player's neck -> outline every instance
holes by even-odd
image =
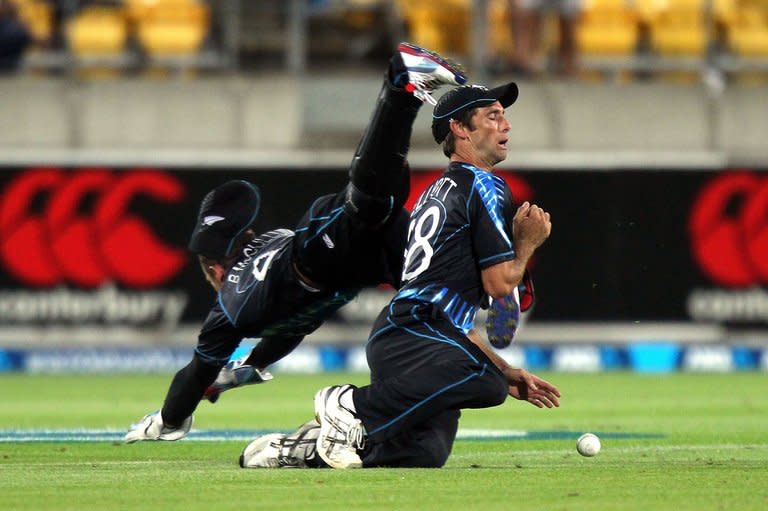
[[[460,162],[467,163],[475,167],[486,171],[492,174],[494,166],[489,163],[484,161],[476,156],[478,155],[459,151],[457,151],[451,156],[450,161],[453,162]]]

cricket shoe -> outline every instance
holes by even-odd
[[[459,65],[444,58],[433,52],[409,43],[402,43],[398,44],[398,52],[402,60],[409,82],[403,86],[406,91],[412,93],[417,98],[434,106],[437,102],[431,94],[434,90],[443,85],[451,85],[458,86],[467,83],[467,77]]]
[[[281,434],[270,434],[259,437],[249,443],[240,455],[239,461],[241,468],[308,468],[316,466],[316,442],[320,432],[320,426],[314,419],[299,427],[297,431],[289,435]]]
[[[363,464],[358,452],[365,447],[366,432],[362,422],[355,416],[353,412],[340,403],[340,398],[345,392],[352,391],[355,387],[351,385],[325,387],[317,392],[314,399],[314,403],[316,418],[320,425],[320,431],[317,441],[317,452],[321,459],[334,468],[340,469],[353,468],[361,468]]]
[[[193,421],[193,417],[191,416],[184,420],[181,426],[175,428],[164,425],[160,410],[159,410],[145,416],[137,423],[132,425],[124,438],[125,443],[133,443],[138,441],[149,440],[176,441],[186,436],[190,431]]]
[[[218,400],[222,392],[241,386],[264,383],[274,378],[269,372],[258,369],[250,365],[245,364],[247,355],[236,360],[228,362],[220,371],[215,381],[204,391],[204,398],[214,403]]]
[[[504,349],[512,343],[520,321],[520,314],[519,295],[518,288],[515,288],[511,294],[505,297],[493,299],[487,312],[486,323],[486,332],[488,339],[492,346],[498,349]]]

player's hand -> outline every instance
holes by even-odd
[[[519,249],[524,247],[533,250],[539,247],[550,235],[552,226],[551,221],[550,214],[538,206],[525,201],[518,209],[513,219],[513,234],[515,247]]]
[[[519,368],[510,368],[503,371],[509,385],[508,390],[509,395],[516,399],[526,401],[540,408],[546,407],[548,408],[559,407],[560,392],[554,385],[523,369]]]

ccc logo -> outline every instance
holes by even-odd
[[[694,202],[690,212],[689,225],[693,255],[702,270],[716,283],[729,287],[745,287],[768,282],[768,177],[746,172],[729,172],[714,178],[705,185]]]
[[[132,200],[139,197],[167,203],[177,203],[184,197],[184,189],[176,177],[154,170],[134,170],[122,173],[114,173],[104,169],[91,169],[68,172],[52,168],[39,168],[21,173],[8,184],[0,194],[0,261],[13,276],[27,285],[45,287],[67,282],[85,287],[95,287],[110,280],[134,287],[149,287],[161,284],[176,274],[185,263],[185,250],[165,245],[143,220],[128,211]]]

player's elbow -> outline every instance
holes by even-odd
[[[511,261],[506,261],[482,270],[481,274],[481,278],[485,292],[493,298],[498,299],[510,295],[519,283],[522,276],[520,269]]]
[[[483,286],[486,293],[494,299],[499,299],[510,295],[516,287],[517,283],[507,278],[503,275],[489,275],[483,274]]]
[[[494,299],[499,299],[508,296],[514,291],[515,285],[503,283],[495,283],[491,285],[484,285],[485,292]]]

